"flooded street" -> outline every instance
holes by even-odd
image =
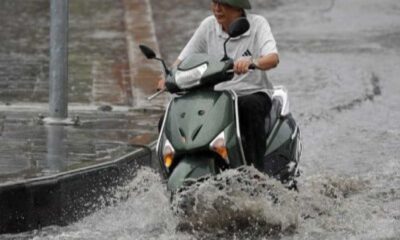
[[[49,227],[33,232],[9,235],[0,235],[0,239],[197,239],[358,239],[400,239],[400,88],[400,2],[396,0],[280,0],[274,1],[252,0],[253,12],[263,15],[269,20],[280,51],[280,65],[268,74],[275,85],[285,85],[289,90],[292,112],[301,129],[304,150],[300,164],[302,175],[299,179],[299,193],[287,190],[272,180],[262,176],[251,168],[227,171],[217,178],[211,178],[182,192],[172,204],[163,181],[157,173],[147,168],[141,169],[134,180],[115,192],[113,202],[102,210],[78,222],[66,227]],[[157,35],[162,56],[172,63],[201,20],[209,14],[209,0],[194,1],[172,0],[165,1],[151,0]]]

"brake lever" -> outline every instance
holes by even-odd
[[[158,91],[154,94],[148,97],[147,98],[148,101],[150,101],[157,97],[158,96],[166,91],[166,88],[163,89]]]

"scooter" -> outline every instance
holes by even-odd
[[[213,86],[224,81],[228,81],[233,78],[233,60],[226,56],[226,45],[229,40],[246,32],[249,28],[249,23],[246,18],[240,18],[230,25],[228,32],[229,38],[224,42],[225,56],[222,60],[214,58],[206,54],[194,54],[185,59],[173,70],[169,70],[162,59],[158,58],[152,49],[144,45],[140,45],[141,52],[149,59],[155,59],[161,61],[164,68],[166,77],[165,90],[175,95],[167,107],[161,127],[156,150],[161,169],[167,181],[167,189],[173,192],[179,189],[186,179],[197,179],[206,175],[215,175],[226,169],[237,168],[249,164],[245,158],[239,124],[238,105],[238,97],[234,91],[213,91]],[[274,88],[271,111],[266,120],[266,128],[259,131],[267,131],[268,135],[264,157],[264,172],[269,175],[279,180],[289,188],[297,189],[295,177],[299,176],[298,165],[302,148],[299,128],[289,111],[289,105],[287,91],[284,87],[280,86]],[[256,69],[252,64],[251,69]]]

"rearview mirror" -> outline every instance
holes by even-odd
[[[139,47],[141,51],[146,57],[148,59],[152,59],[156,58],[156,55],[154,51],[150,48],[144,45],[139,45]]]
[[[157,58],[156,53],[150,48],[144,45],[139,45],[139,47],[141,51],[146,57],[148,59],[155,59],[161,62],[164,68],[165,73],[170,76],[171,72],[167,67],[164,60],[159,58]]]
[[[247,18],[243,17],[241,17],[236,20],[229,26],[228,33],[231,38],[234,38],[239,36],[243,34],[249,30],[250,26],[249,22],[248,22]]]
[[[227,42],[232,38],[238,37],[248,31],[250,27],[250,23],[248,22],[247,18],[243,17],[241,17],[237,19],[232,23],[230,25],[228,31],[229,38],[226,39],[224,43],[224,56],[221,60],[221,61],[225,61],[229,59],[228,54],[227,56],[226,46]]]

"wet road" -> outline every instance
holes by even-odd
[[[152,29],[147,29],[149,15],[146,11],[146,4],[136,4],[132,1],[126,2],[110,0],[106,1],[86,0],[88,1],[73,0],[69,1],[69,70],[68,83],[69,117],[80,120],[79,126],[45,126],[40,123],[40,116],[44,117],[48,116],[48,95],[49,81],[48,77],[49,45],[49,13],[50,1],[42,0],[2,0],[0,4],[0,107],[0,185],[37,177],[47,176],[112,160],[134,150],[129,144],[148,144],[157,138],[157,130],[155,126],[161,112],[140,111],[144,108],[159,109],[163,106],[163,97],[150,103],[144,98],[154,91],[154,79],[158,75],[159,65],[146,64],[143,68],[138,67],[138,63],[144,60],[135,54],[136,31],[140,30],[140,40],[152,46]]]
[[[281,62],[277,69],[270,71],[269,76],[274,85],[285,85],[290,92],[291,109],[302,130],[304,149],[301,163],[303,175],[300,179],[301,189],[299,204],[303,206],[300,215],[320,216],[307,218],[300,218],[295,233],[281,238],[288,239],[400,239],[400,158],[400,94],[400,66],[400,2],[393,0],[376,1],[370,0],[346,0],[266,1],[258,0],[252,2],[256,12],[266,17],[269,21],[278,44]],[[171,63],[176,58],[179,52],[180,45],[185,43],[200,19],[207,14],[208,1],[198,1],[190,3],[179,0],[163,4],[153,3],[157,29],[161,48]],[[171,31],[178,36],[171,42],[167,36],[166,31]],[[173,9],[174,4],[179,4],[179,10]],[[165,11],[169,7],[174,10]]]
[[[38,232],[20,235],[37,239],[199,239],[203,238],[250,239],[400,239],[400,123],[400,82],[400,2],[396,0],[335,0],[276,1],[269,3],[263,0],[252,0],[254,11],[268,18],[277,41],[280,52],[281,62],[278,68],[270,72],[270,78],[275,85],[283,84],[289,89],[292,111],[301,128],[304,148],[301,165],[303,173],[300,179],[300,193],[294,194],[273,185],[274,192],[281,200],[276,206],[260,192],[258,197],[236,193],[226,185],[226,191],[214,192],[212,180],[193,190],[199,196],[197,206],[199,211],[194,211],[193,219],[201,219],[191,224],[199,226],[190,232],[178,230],[183,220],[173,213],[169,206],[168,195],[159,177],[148,169],[142,170],[134,181],[116,194],[116,198],[125,200],[75,224],[64,228],[52,227]],[[160,46],[163,54],[171,63],[200,21],[208,13],[208,1],[186,1],[178,0],[160,1],[152,0],[153,9]],[[222,226],[210,226],[201,222],[211,221],[213,216],[204,213],[215,211],[218,206],[219,214],[226,216],[227,222],[234,221],[236,216],[229,206],[237,207],[259,224],[252,225],[246,230],[236,228],[226,229]],[[243,174],[233,171],[225,174],[233,179],[237,177],[246,178]],[[215,205],[223,197],[234,205]]]

